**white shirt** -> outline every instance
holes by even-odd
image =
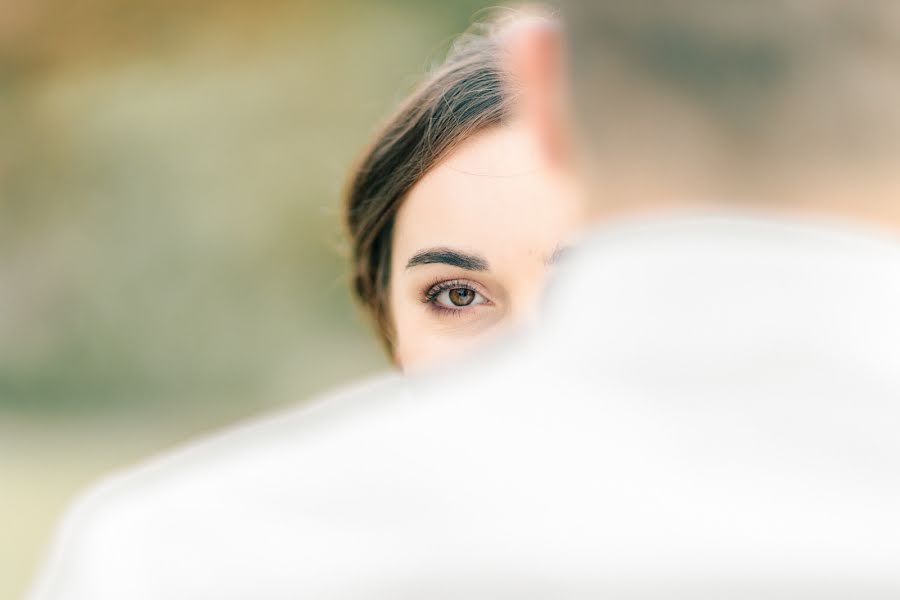
[[[71,510],[33,596],[35,600],[466,598],[898,598],[900,592],[900,245],[892,238],[830,225],[782,222],[721,215],[631,223],[596,232],[551,290],[545,322],[502,347],[439,373],[407,380],[389,377],[187,447],[99,485]]]

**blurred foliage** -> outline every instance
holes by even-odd
[[[340,192],[350,165],[377,124],[480,8],[479,2],[287,2],[279,0],[80,0],[0,1],[0,406],[0,410],[33,413],[139,410],[176,411],[195,404],[239,411],[295,399],[386,364],[347,292],[339,222]]]

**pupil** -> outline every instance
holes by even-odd
[[[449,291],[449,298],[454,305],[461,306],[469,305],[474,300],[474,294],[471,290],[464,288],[457,288]]]

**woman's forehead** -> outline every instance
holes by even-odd
[[[507,124],[482,131],[466,140],[451,152],[449,156],[436,166],[435,170],[453,171],[475,177],[500,178],[516,177],[528,174],[542,168],[541,156],[532,134],[521,122],[514,121]]]
[[[488,251],[529,251],[537,256],[550,251],[581,222],[581,205],[569,188],[542,167],[521,131],[511,127],[492,129],[469,140],[423,178],[409,193],[398,213],[394,235],[394,250],[399,254],[415,253],[423,247],[441,245]]]

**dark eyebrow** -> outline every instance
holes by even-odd
[[[480,256],[466,253],[447,248],[431,248],[418,252],[409,259],[406,268],[410,268],[415,266],[429,264],[445,264],[473,271],[484,271],[488,270],[488,264],[486,260]]]

